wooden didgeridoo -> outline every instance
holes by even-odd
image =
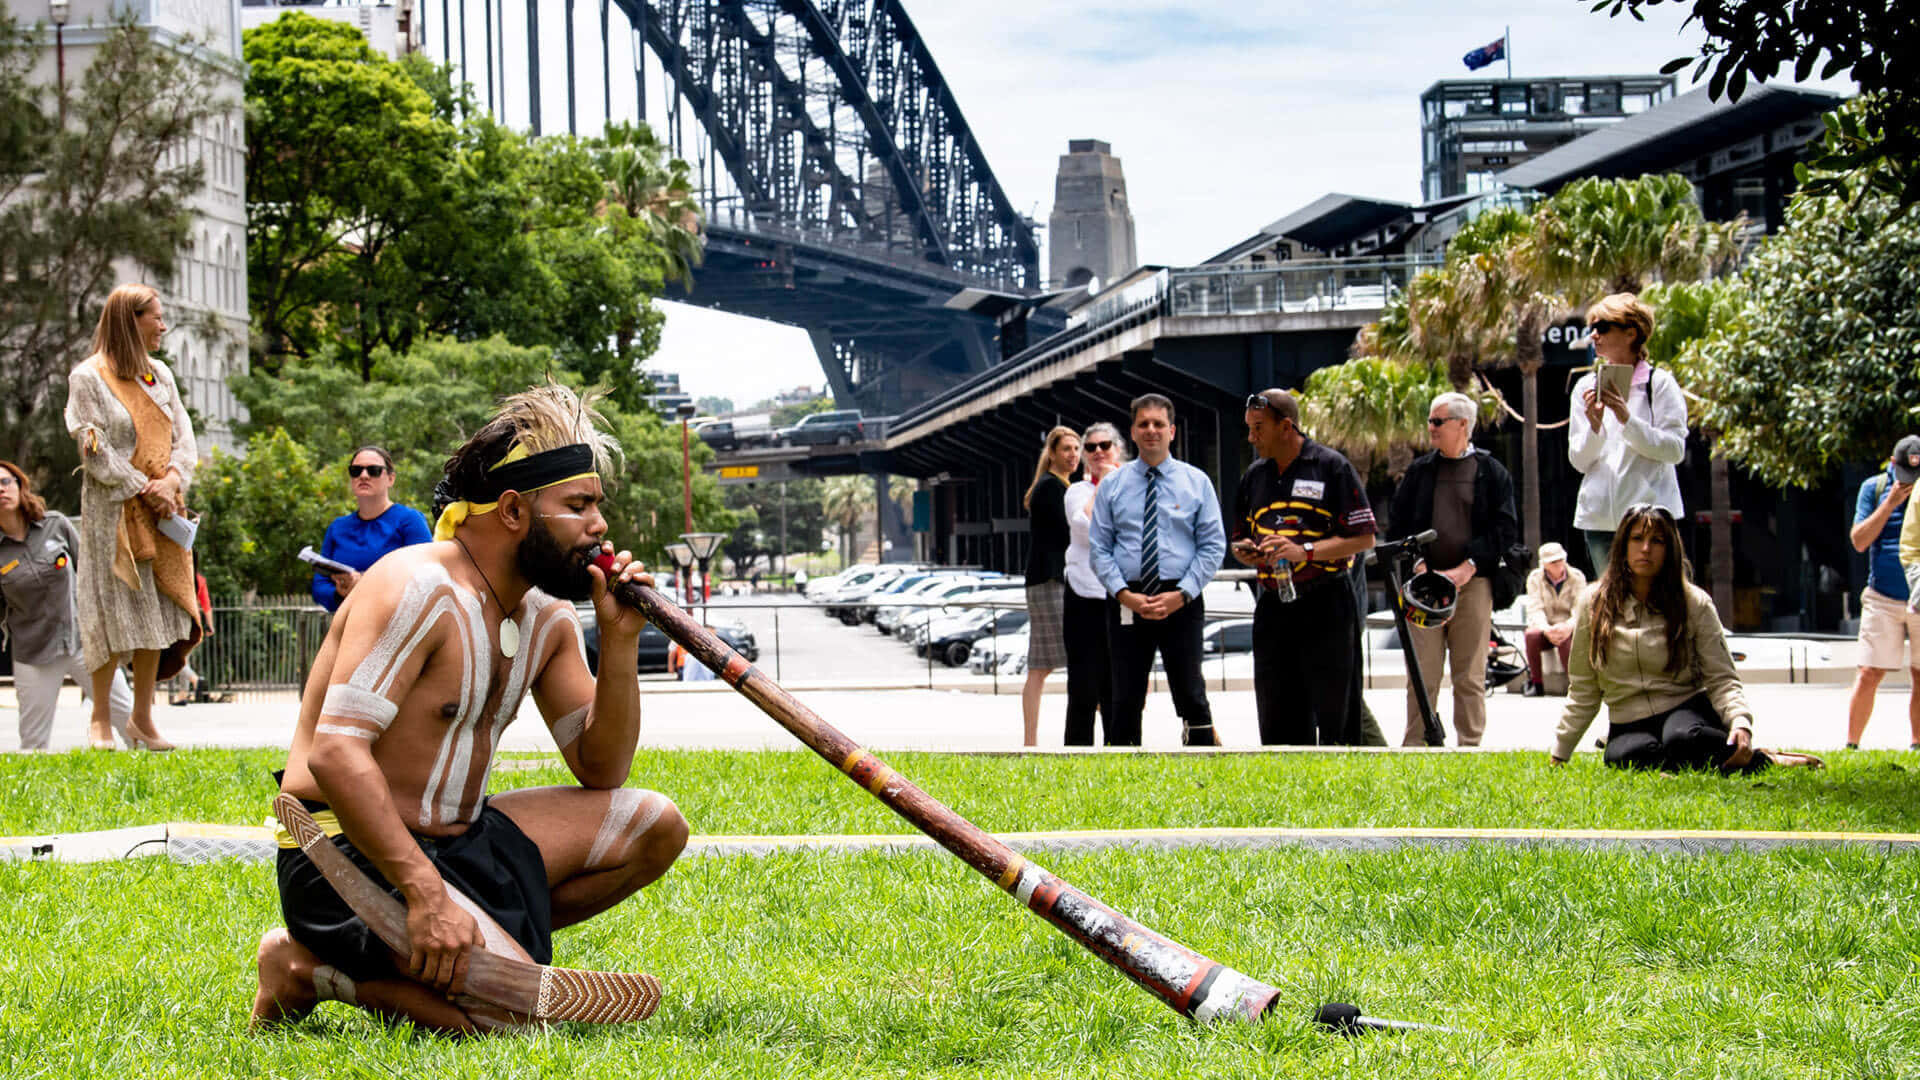
[[[469,951],[464,994],[534,1020],[621,1023],[648,1019],[661,1000],[661,986],[653,975],[579,970],[542,965],[475,947]],[[391,950],[403,955],[410,951],[404,904],[381,887],[333,843],[297,798],[284,792],[275,799],[272,811],[339,895]]]
[[[630,582],[616,587],[615,598],[641,611],[650,621],[797,738],[905,819],[1085,948],[1119,970],[1181,1014],[1206,1022],[1222,1015],[1254,1020],[1273,1006],[1279,990],[1207,958],[1143,926],[1036,865],[931,796],[835,729],[658,591]],[[595,561],[606,571],[613,560],[604,554]]]

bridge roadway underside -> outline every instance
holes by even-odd
[[[978,282],[946,268],[901,254],[839,248],[718,226],[708,231],[704,266],[695,272],[695,287],[674,299],[807,329],[838,406],[860,409],[869,416],[891,415],[936,396],[1000,359],[996,325],[992,319],[943,307],[949,298]]]
[[[1238,479],[1254,458],[1245,440],[1244,401],[1250,393],[1275,386],[1298,390],[1312,370],[1344,360],[1357,328],[1378,315],[1377,309],[1341,309],[1322,312],[1221,317],[1160,315],[1061,356],[1040,358],[1016,378],[982,378],[979,393],[953,392],[935,417],[900,425],[887,444],[891,472],[924,478],[948,476],[935,485],[929,558],[1014,572],[1024,570],[1029,546],[1023,496],[1032,479],[1045,433],[1058,423],[1080,430],[1103,419],[1128,432],[1130,400],[1149,391],[1167,396],[1176,405],[1174,456],[1204,469],[1212,478],[1228,516]]]

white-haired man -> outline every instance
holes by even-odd
[[[1413,461],[1391,499],[1388,538],[1393,541],[1433,528],[1438,535],[1415,572],[1432,569],[1452,580],[1459,591],[1454,616],[1440,628],[1410,627],[1428,701],[1435,701],[1444,666],[1451,665],[1454,727],[1459,746],[1479,745],[1485,726],[1485,674],[1492,617],[1491,576],[1504,553],[1516,543],[1519,532],[1510,473],[1488,451],[1473,447],[1471,438],[1478,409],[1472,397],[1449,391],[1432,399],[1427,422],[1434,451]],[[1410,676],[1408,687],[1408,717],[1403,746],[1424,744],[1424,724]]]

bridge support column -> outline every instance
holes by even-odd
[[[858,406],[851,374],[841,359],[831,332],[823,329],[809,329],[808,334],[828,380],[829,388],[835,400],[835,407],[841,409],[852,409]]]

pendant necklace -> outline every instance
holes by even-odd
[[[516,624],[492,587],[489,579],[464,543],[456,535],[455,540],[482,578],[490,595],[502,612],[502,617],[498,627],[500,650],[506,658],[511,659],[516,655],[519,643],[519,632]]]

